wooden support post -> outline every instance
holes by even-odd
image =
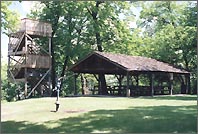
[[[49,91],[50,92],[49,94],[50,96],[52,92],[52,88],[51,75],[51,65],[50,65],[48,77],[48,79]]]
[[[85,93],[84,91],[85,87],[85,79],[82,73],[81,76],[81,91],[83,96]]]
[[[137,73],[136,80],[136,85],[138,88],[139,84],[139,75]]]
[[[181,94],[185,94],[186,92],[185,80],[185,76],[184,78],[183,75],[179,77],[181,82],[181,92],[180,90]]]
[[[84,85],[83,80],[83,76],[82,75],[84,74],[81,74],[80,79],[81,77],[81,89],[82,95],[84,95],[83,88],[84,88],[83,83]]]
[[[49,54],[51,57],[51,37],[49,37]]]
[[[11,55],[10,57],[9,52],[11,45],[10,46],[11,41],[11,37],[9,36],[8,35],[9,39],[8,47],[7,51],[8,49],[7,53],[8,51],[7,55],[8,61],[7,72],[8,84],[7,82],[8,86],[8,90],[10,86],[10,79],[9,81],[10,77],[10,63]],[[1,71],[0,70],[0,72],[1,72]]]
[[[25,89],[24,93],[26,99],[27,97],[28,91],[28,87],[27,74],[27,68],[25,68],[25,88],[24,91]]]
[[[74,95],[77,95],[77,87],[76,82],[77,84],[77,79],[78,75],[76,74],[74,74]]]
[[[25,80],[25,87],[24,91],[25,99],[27,97],[28,93],[28,87],[27,83],[28,85],[27,76],[28,78],[27,73],[27,68],[25,68],[25,76],[24,74]],[[27,65],[28,49],[28,42],[26,34],[25,35],[25,65]]]
[[[99,76],[98,78],[96,74],[93,74],[98,83],[98,95],[99,93],[100,85],[99,78]],[[95,94],[95,90],[96,90],[94,85],[94,90],[92,94],[94,95]]]
[[[170,73],[170,83],[169,81],[170,87],[169,86],[170,90],[169,88],[170,95],[172,95],[173,87],[173,73]]]
[[[187,93],[190,94],[191,94],[191,90],[190,79],[190,74],[189,74],[187,75],[186,76],[186,83]]]
[[[121,95],[123,93],[121,91],[122,81],[124,77],[124,75],[118,75],[120,76],[115,75],[117,79],[119,84],[118,95]]]
[[[27,99],[39,85],[43,80],[49,72],[49,70],[48,70],[37,83],[34,87],[35,88],[32,88],[30,93],[28,94]]]
[[[151,92],[151,96],[154,96],[154,74],[151,74],[150,78],[150,82]]]
[[[52,66],[51,59],[51,37],[49,37],[49,50],[50,62],[50,66],[49,70],[50,70],[48,79],[49,85],[49,89],[51,95],[52,88],[51,75]]]
[[[120,96],[123,92],[122,90],[121,92],[122,83],[122,79],[123,81],[124,76],[119,75],[119,80],[118,78],[119,84],[118,96],[119,94]]]
[[[127,82],[126,95],[128,97],[130,97],[130,93],[129,84],[129,72],[127,70]]]

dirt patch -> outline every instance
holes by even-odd
[[[64,113],[77,113],[86,112],[88,110],[80,109],[78,110],[65,110]]]

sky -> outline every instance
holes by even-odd
[[[20,15],[20,19],[25,18],[26,18],[26,16],[29,12],[30,14],[30,11],[33,5],[33,1],[22,1],[21,3],[17,1],[13,1],[13,3],[8,7],[10,10],[14,10],[18,12]],[[7,62],[8,46],[9,39],[6,35],[1,33],[1,61],[2,61],[5,62],[3,61]],[[137,9],[133,7],[132,8],[132,9],[137,16],[136,15],[136,20],[139,16],[139,12],[141,12]],[[136,24],[134,19],[134,22],[130,22],[131,27],[134,27],[132,28],[136,27]],[[122,15],[121,16],[122,18]]]

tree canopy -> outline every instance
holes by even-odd
[[[16,27],[19,22],[19,13],[17,11],[13,11],[8,8],[8,6],[9,6],[13,3],[10,1],[1,1],[1,28],[3,29],[1,29],[3,33],[7,34],[9,29],[11,31],[17,30],[16,29]]]
[[[197,32],[196,34],[197,24],[197,12],[196,8],[197,4],[194,2],[159,1],[151,2],[144,2],[110,1],[90,1],[86,2],[82,1],[74,2],[69,1],[65,2],[57,1],[43,1],[35,5],[28,17],[46,21],[52,24],[53,33],[52,34],[52,82],[54,87],[56,83],[55,78],[66,75],[68,76],[63,81],[63,92],[68,94],[73,92],[70,90],[73,89],[72,79],[70,72],[67,72],[67,68],[86,55],[90,52],[96,50],[115,53],[121,53],[131,55],[139,55],[154,58],[171,64],[177,67],[185,69],[192,72],[191,81],[192,79],[192,86],[196,87],[196,61],[197,57],[196,50]],[[7,9],[7,6],[12,2],[2,2],[2,25],[4,29],[11,28],[15,19],[16,15]],[[131,9],[132,6],[136,7],[140,12],[139,19],[135,20],[135,12]],[[130,28],[130,22],[132,21],[136,21],[137,27],[135,28]]]

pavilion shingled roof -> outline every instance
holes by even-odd
[[[103,52],[94,51],[96,52],[94,52],[84,59],[76,63],[73,67],[76,65],[77,65],[84,61],[92,55],[96,55],[112,63],[117,66],[122,67],[122,69],[129,71],[150,72],[162,72],[177,73],[186,74],[190,73],[186,71],[181,69],[176,68],[167,63],[162,62],[154,59],[140,56],[132,56],[121,54],[115,54]],[[71,69],[72,71],[72,68]]]

